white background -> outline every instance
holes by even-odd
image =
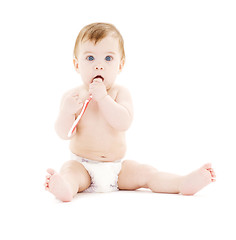
[[[22,237],[26,239],[94,239],[130,239],[203,239],[214,238],[235,239],[235,177],[236,116],[235,112],[236,98],[236,43],[236,22],[234,1],[149,1],[108,1],[104,0],[76,1],[12,1],[0,2],[0,22],[1,26],[0,49],[0,100],[1,122],[0,126],[1,146],[0,156],[1,204],[1,239],[13,239]],[[49,167],[53,167],[57,170],[69,157],[68,142],[59,139],[54,130],[54,123],[57,116],[60,100],[64,92],[80,84],[80,77],[73,69],[72,56],[75,39],[81,28],[90,23],[99,21],[113,23],[124,36],[127,61],[124,69],[117,79],[117,83],[126,86],[132,94],[135,111],[135,116],[132,126],[127,133],[128,150],[126,158],[153,165],[160,170],[182,174],[186,174],[207,162],[212,163],[217,175],[217,182],[206,188],[193,197],[163,194],[154,194],[145,191],[129,192],[120,192],[109,194],[82,194],[68,204],[62,204],[43,189],[45,170]]]

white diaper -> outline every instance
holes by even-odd
[[[91,179],[91,184],[89,188],[84,191],[85,192],[110,192],[119,190],[118,187],[118,176],[121,169],[121,164],[122,166],[121,160],[113,162],[102,162],[86,159],[71,153],[71,160],[75,160],[79,162],[83,165],[90,175]]]

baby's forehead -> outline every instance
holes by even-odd
[[[119,51],[119,40],[116,38],[112,37],[108,36],[110,37],[106,37],[96,42],[94,40],[90,40],[82,41],[80,44],[80,49],[84,51],[92,51],[101,50],[110,52],[114,52]]]

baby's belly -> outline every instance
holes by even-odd
[[[72,139],[70,143],[70,150],[75,154],[82,157],[89,159],[98,161],[109,162],[119,160],[123,158],[126,152],[126,148],[125,133],[121,132],[116,132],[112,134],[110,133],[104,133],[99,134],[95,131],[88,131],[86,132],[82,131],[82,133],[77,133]]]

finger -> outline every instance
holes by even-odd
[[[97,88],[98,85],[96,84],[92,84],[94,85],[90,85],[89,88],[90,90],[93,89]]]
[[[101,83],[94,81],[96,82],[91,83],[90,86],[95,86]]]

